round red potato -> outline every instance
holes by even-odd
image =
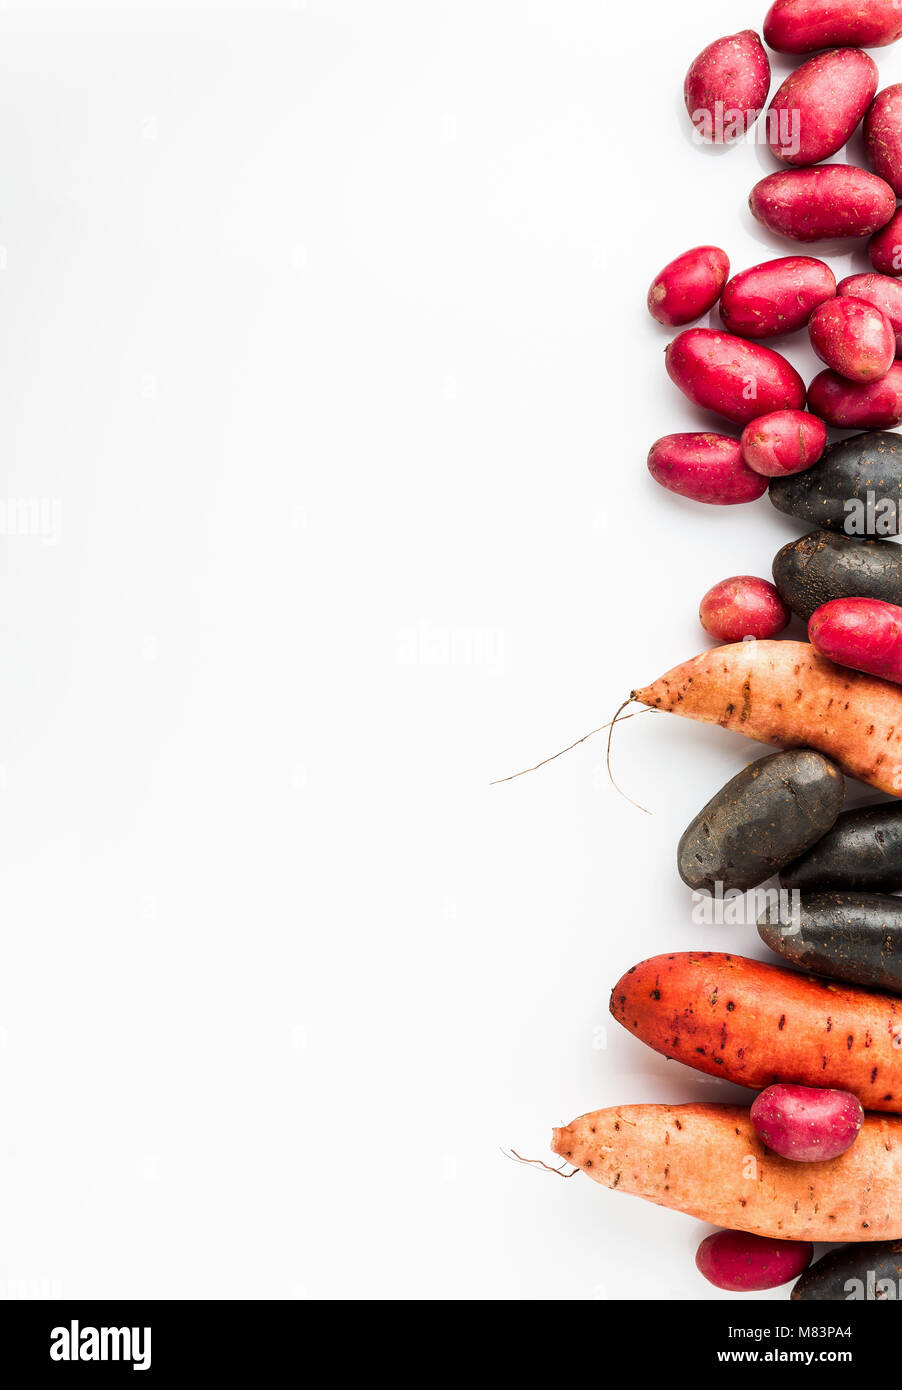
[[[836,294],[836,279],[830,267],[820,260],[803,256],[788,256],[765,262],[737,274],[726,285],[721,296],[720,315],[729,331],[741,337],[759,339],[793,332],[806,326],[814,309]]]
[[[808,633],[811,644],[821,654],[837,664],[902,684],[902,607],[880,600],[856,597],[833,600],[821,606],[809,620]]]
[[[805,411],[791,410],[775,412],[758,418],[747,425],[741,437],[741,447],[744,460],[754,471],[767,478],[787,476],[804,471],[819,461],[827,445],[827,428],[822,420]]]
[[[776,1084],[760,1093],[751,1107],[750,1116],[754,1129],[765,1146],[782,1158],[800,1162],[823,1162],[841,1156],[855,1143],[864,1120],[863,1109],[856,1095],[842,1090],[813,1088],[799,1085]]]
[[[896,0],[775,0],[764,21],[764,36],[768,45],[776,51],[796,54],[849,45],[868,48],[887,46],[902,36],[902,10]]]
[[[870,57],[857,48],[844,48],[818,55],[802,65],[786,78],[768,108],[768,143],[775,156],[793,167],[813,165],[829,158],[843,148],[867,113],[877,90],[879,76],[877,66]]]
[[[902,207],[887,224],[872,237],[868,249],[871,263],[878,272],[890,277],[902,277]]]
[[[896,197],[889,185],[872,173],[852,166],[828,164],[808,169],[791,169],[767,176],[754,187],[750,199],[750,208],[756,219],[771,231],[801,242],[813,242],[826,239],[867,237],[886,226],[895,213]]]
[[[706,593],[700,604],[699,616],[702,627],[714,638],[725,643],[740,642],[747,638],[763,640],[775,637],[787,627],[791,618],[791,612],[771,583],[753,576],[737,576],[720,582]]]
[[[902,423],[902,362],[896,361],[885,376],[878,381],[867,384],[852,383],[832,370],[824,371],[813,380],[808,391],[808,408],[833,428],[857,430],[892,430]]]
[[[719,298],[729,275],[730,263],[726,253],[714,246],[701,246],[686,252],[669,263],[656,277],[649,290],[647,303],[650,315],[665,326],[682,326],[700,318],[712,308]]]
[[[770,63],[759,37],[754,31],[749,30],[719,39],[702,51],[689,67],[684,86],[685,104],[699,138],[709,143],[727,145],[744,136],[757,120],[768,96],[771,76]]]
[[[841,376],[853,382],[866,383],[877,381],[887,374],[896,358],[896,333],[890,320],[882,311],[864,300],[844,296],[835,298],[819,306],[808,323],[811,343],[818,357]]]
[[[667,370],[672,380],[694,404],[717,413],[737,424],[744,425],[760,415],[783,409],[801,409],[805,403],[805,388],[801,377],[786,359],[769,348],[732,335],[708,329],[697,328],[684,331],[669,345],[666,355]]]
[[[896,337],[896,348],[897,356],[902,355],[902,283],[893,278],[875,273],[864,273],[848,277],[839,283],[837,290],[837,296],[857,298],[872,304],[887,316],[892,324]]]
[[[865,119],[864,133],[870,162],[875,173],[889,184],[898,195],[902,195],[902,84],[895,84],[882,91],[875,99]]]
[[[799,1277],[808,1267],[814,1255],[813,1243],[773,1239],[745,1232],[724,1230],[714,1233],[701,1242],[696,1255],[696,1267],[708,1282],[720,1289],[736,1292],[751,1292],[776,1288]]]
[[[653,445],[648,457],[648,469],[654,479],[665,488],[687,498],[716,505],[733,505],[755,500],[763,495],[767,488],[767,481],[747,467],[743,461],[739,441],[733,438],[713,433],[681,433],[664,437]]]

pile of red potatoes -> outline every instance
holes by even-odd
[[[679,330],[665,353],[668,375],[690,401],[726,422],[719,431],[669,434],[650,448],[648,469],[661,486],[704,505],[732,506],[762,499],[817,528],[779,552],[771,581],[746,574],[723,579],[701,600],[700,621],[719,646],[632,695],[643,704],[740,731],[783,750],[740,772],[700,813],[681,839],[678,867],[687,885],[744,891],[779,872],[782,885],[802,888],[799,922],[768,913],[757,924],[764,942],[795,969],[705,951],[661,956],[632,967],[613,989],[610,1012],[628,1031],[661,1054],[759,1092],[750,1109],[726,1105],[624,1106],[589,1114],[554,1132],[553,1151],[602,1184],[690,1214],[723,1229],[701,1242],[695,1263],[709,1282],[732,1291],[772,1289],[798,1276],[794,1299],[902,1298],[902,899],[902,803],[882,803],[843,815],[844,773],[900,797],[902,789],[902,552],[888,541],[902,527],[902,372],[902,84],[880,91],[877,65],[867,52],[902,38],[901,0],[775,0],[762,27],[716,40],[691,63],[685,82],[686,109],[700,139],[730,145],[760,122],[778,167],[751,190],[750,211],[770,232],[801,244],[844,238],[867,249],[872,267],[839,282],[825,260],[795,251],[733,274],[724,249],[699,245],[670,261],[649,287],[648,310],[660,324]],[[825,368],[810,384],[766,340],[804,332]],[[803,59],[772,97],[768,47]],[[829,162],[862,126],[869,168]],[[808,643],[776,642],[794,613],[808,621]],[[842,1244],[810,1270],[815,1240]],[[698,326],[716,309],[723,328]],[[830,430],[859,432],[830,443]]]

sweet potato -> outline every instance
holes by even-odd
[[[770,1153],[756,1136],[746,1108],[730,1105],[697,1103],[681,1105],[626,1105],[592,1112],[553,1132],[552,1150],[601,1185],[685,1213],[705,1223],[782,1240],[823,1241],[875,1241],[902,1238],[902,1119],[869,1115],[854,1148],[828,1163],[804,1166]]]
[[[784,898],[770,904],[758,921],[759,934],[766,945],[789,964],[834,979],[902,995],[902,900],[890,894],[835,891],[804,894],[796,903]]]
[[[876,535],[882,537],[896,534],[902,519],[902,438],[891,432],[873,431],[859,434],[830,446],[814,468],[792,476],[771,479],[770,500],[777,509],[824,528],[839,530],[850,536]]]
[[[902,422],[902,363],[895,361],[885,377],[865,385],[855,384],[831,370],[824,371],[814,379],[808,389],[808,405],[810,410],[834,428],[854,430],[893,430]]]
[[[902,36],[902,11],[895,0],[775,0],[765,18],[764,37],[769,46],[779,52],[796,54],[849,45],[868,48],[887,46]]]
[[[739,441],[731,437],[709,433],[684,433],[664,437],[653,444],[648,457],[648,469],[654,479],[668,490],[696,501],[717,505],[735,505],[758,499],[767,489],[767,482],[744,464]]]
[[[814,310],[822,303],[833,298],[836,292],[836,281],[832,271],[822,260],[804,256],[787,256],[764,262],[739,273],[727,282],[721,297],[720,315],[727,330],[741,337],[759,339],[791,333],[806,326]]]
[[[804,411],[788,410],[771,413],[758,418],[745,427],[740,441],[743,459],[752,470],[768,478],[789,476],[806,470],[819,461],[825,450],[828,436],[825,424],[817,417]]]
[[[845,1244],[832,1250],[803,1274],[791,1292],[791,1301],[902,1301],[902,1241]]]
[[[894,801],[855,809],[841,814],[832,828],[812,849],[781,871],[781,885],[808,894],[832,890],[859,890],[871,894],[893,894],[902,890],[902,802]],[[896,971],[902,979],[902,942]]]
[[[721,726],[777,748],[810,747],[823,753],[849,775],[892,795],[902,795],[902,689],[888,681],[839,667],[817,654],[809,644],[789,641],[744,642],[716,648],[680,665],[649,686],[632,692],[632,699],[650,707]]]
[[[609,1007],[614,1018],[655,1051],[705,1073],[758,1091],[776,1082],[839,1089],[856,1093],[865,1109],[902,1113],[902,999],[814,978],[744,957],[708,952],[689,952],[654,957],[633,967],[614,987]],[[900,1188],[898,1234],[902,1236],[902,1192]]]
[[[773,754],[757,760],[735,776],[711,799],[682,835],[678,849],[678,867],[681,879],[694,890],[745,891],[762,883],[818,841],[831,828],[842,808],[845,792],[844,781],[836,765],[822,755],[807,748]]]
[[[697,328],[684,331],[669,346],[666,353],[667,371],[673,381],[695,405],[715,412],[735,423],[744,425],[761,415],[778,410],[803,408],[806,397],[804,383],[795,368],[781,355],[766,347],[716,330]]]
[[[699,138],[710,143],[728,145],[745,135],[756,122],[767,99],[771,78],[770,61],[755,31],[747,31],[721,38],[704,49],[692,63],[685,78],[684,95],[686,107]]]
[[[872,173],[852,166],[827,164],[813,168],[783,171],[767,176],[754,187],[750,199],[750,207],[755,218],[772,232],[803,242],[840,238],[862,238],[874,234],[889,223],[896,210],[896,197],[889,185]]]
[[[902,276],[902,208],[900,208],[883,228],[876,231],[868,244],[868,254],[875,270],[889,277]]]
[[[772,100],[768,110],[769,145],[775,156],[791,166],[810,166],[826,160],[843,148],[867,113],[877,90],[879,76],[877,66],[869,56],[857,48],[842,48],[812,57],[787,77]]]
[[[700,246],[684,253],[669,263],[656,277],[649,290],[647,302],[650,315],[665,326],[682,326],[700,318],[712,308],[719,298],[729,276],[730,262],[725,252],[714,246]]]
[[[902,195],[902,84],[896,84],[879,93],[866,116],[864,130],[869,159],[874,172],[892,187],[897,195]]]
[[[780,596],[795,614],[807,621],[815,610],[832,599],[857,595],[882,599],[889,602],[902,604],[902,547],[880,540],[860,540],[821,529],[787,544],[778,553],[773,563],[773,578]]]
[[[858,1097],[847,1091],[775,1084],[762,1092],[751,1105],[750,1116],[756,1132],[766,1147],[781,1157],[797,1162],[816,1163],[830,1160],[847,1151],[856,1141],[864,1121],[864,1113]]]
[[[892,324],[896,337],[896,356],[902,355],[902,283],[888,276],[872,273],[851,275],[839,283],[836,293],[841,297],[852,297],[871,303],[885,314]]]
[[[809,640],[816,651],[837,664],[868,673],[898,684],[902,683],[902,607],[876,599],[861,597],[849,597],[832,600],[818,609],[809,620],[808,629]]]
[[[753,637],[758,640],[776,637],[789,624],[791,612],[773,585],[754,576],[737,576],[719,582],[706,593],[700,604],[699,615],[702,627],[720,642],[731,643]]]
[[[839,296],[817,307],[809,322],[809,334],[813,348],[818,357],[843,378],[856,383],[869,383],[878,381],[888,373],[896,358],[896,334],[890,319],[880,310],[866,301],[846,296]]]
[[[798,1277],[811,1263],[815,1247],[809,1242],[779,1241],[740,1231],[718,1231],[702,1241],[696,1253],[696,1265],[700,1273],[715,1287],[734,1292],[762,1291],[778,1287]]]

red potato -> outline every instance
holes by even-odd
[[[718,1288],[733,1292],[761,1291],[776,1288],[799,1277],[810,1265],[814,1252],[813,1244],[808,1242],[777,1240],[740,1231],[724,1231],[714,1233],[701,1242],[696,1253],[696,1267],[707,1281]]]
[[[793,167],[813,165],[829,158],[843,148],[867,113],[877,90],[879,78],[877,66],[869,56],[856,48],[843,48],[813,57],[788,76],[773,99],[768,110],[768,143],[775,156]]]
[[[784,640],[738,643],[716,648],[678,666],[645,688],[632,691],[631,698],[643,705],[732,730],[756,741],[782,749],[813,748],[837,764],[844,773],[893,796],[902,796],[902,690],[891,682],[845,669],[820,656],[809,643]],[[846,1086],[862,1096],[859,1086]]]
[[[788,476],[806,470],[819,461],[826,448],[828,436],[826,425],[818,417],[804,411],[792,410],[775,412],[758,418],[745,427],[740,441],[743,459],[752,470],[767,478]]]
[[[886,375],[878,381],[866,385],[852,383],[831,370],[823,372],[813,380],[808,391],[808,409],[834,428],[855,430],[894,429],[902,422],[902,362],[896,361]]]
[[[753,576],[738,576],[719,582],[706,593],[700,604],[699,616],[702,627],[719,641],[728,643],[739,642],[749,638],[761,640],[775,637],[789,625],[791,612],[772,583]]]
[[[739,441],[724,435],[708,433],[682,433],[664,437],[653,445],[648,457],[648,469],[654,479],[668,490],[696,501],[719,505],[734,505],[755,500],[763,495],[767,487],[766,481],[749,469],[743,461]]]
[[[735,423],[744,425],[761,415],[778,410],[803,408],[806,399],[804,383],[798,373],[786,359],[770,349],[735,336],[708,329],[697,328],[684,331],[669,345],[666,355],[667,371],[673,381],[693,403],[703,408],[714,411]]]
[[[686,252],[669,263],[656,277],[649,290],[647,303],[650,314],[661,324],[672,327],[685,325],[699,318],[710,310],[719,299],[729,275],[730,263],[726,253],[714,246],[701,246]]]
[[[795,54],[848,45],[870,48],[887,46],[902,36],[902,10],[895,0],[775,0],[765,18],[764,37],[769,46],[776,51]]]
[[[727,329],[738,336],[757,339],[789,333],[805,327],[816,307],[836,295],[836,281],[832,270],[822,260],[801,256],[789,256],[762,263],[736,275],[726,285],[721,296],[720,315]]]
[[[864,134],[870,162],[873,170],[893,188],[897,195],[902,195],[902,84],[895,84],[881,92],[874,101],[865,119]]]
[[[750,208],[756,219],[771,231],[801,242],[810,242],[838,238],[862,238],[871,235],[887,225],[895,212],[896,200],[893,190],[873,173],[851,166],[829,164],[807,169],[793,169],[767,176],[754,187],[750,196]]]
[[[896,334],[891,322],[883,312],[868,302],[845,296],[837,297],[817,307],[809,323],[809,334],[814,351],[821,360],[847,380],[858,383],[877,382],[888,373],[896,358]]]
[[[860,299],[872,304],[887,316],[892,324],[896,336],[897,356],[902,355],[902,283],[890,277],[874,273],[864,273],[848,277],[837,285],[837,295],[841,297],[850,297]]]
[[[832,600],[818,608],[809,620],[808,633],[811,644],[821,655],[838,664],[902,685],[902,607],[880,600],[861,597],[850,597]]]
[[[847,1091],[778,1084],[769,1087],[759,1095],[751,1106],[750,1117],[758,1137],[771,1151],[788,1160],[811,1163],[828,1161],[846,1152],[856,1142],[864,1120],[864,1112],[858,1097]]]
[[[902,276],[902,208],[900,208],[886,225],[873,236],[869,244],[868,251],[871,262],[875,270],[886,276],[897,277]]]
[[[702,51],[689,67],[684,86],[685,105],[699,137],[709,143],[727,145],[742,137],[756,122],[767,99],[771,77],[770,62],[758,35],[754,31],[749,30],[718,39]]]

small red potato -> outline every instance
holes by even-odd
[[[803,256],[788,256],[765,262],[739,273],[727,282],[721,297],[720,315],[728,331],[742,337],[760,339],[793,332],[806,326],[814,310],[836,294],[836,279],[830,267],[820,260]]]
[[[792,166],[810,166],[829,158],[843,148],[866,115],[877,91],[879,76],[877,66],[869,56],[856,48],[844,48],[818,55],[802,65],[785,80],[768,108],[768,143],[775,156]]]
[[[872,237],[868,249],[870,260],[876,271],[887,276],[894,277],[902,276],[902,207],[887,224]]]
[[[846,379],[858,383],[874,382],[885,376],[896,359],[896,334],[891,322],[883,312],[871,304],[853,297],[835,297],[817,308],[809,323],[809,334],[814,351],[820,359]]]
[[[755,576],[738,576],[720,582],[706,593],[700,604],[699,616],[702,627],[714,638],[725,643],[739,642],[749,638],[764,640],[775,637],[789,625],[791,613],[772,584]]]
[[[872,173],[853,166],[830,164],[808,169],[792,169],[767,176],[753,188],[750,198],[750,208],[756,219],[772,232],[803,242],[840,238],[856,238],[870,236],[888,224],[896,210],[896,197],[889,185]]]
[[[896,337],[896,346],[897,356],[902,355],[902,283],[893,278],[875,273],[864,273],[850,276],[839,283],[836,295],[860,299],[872,304],[887,316],[892,324]]]
[[[744,425],[760,415],[783,409],[801,409],[805,403],[805,388],[801,377],[786,359],[771,349],[735,336],[708,329],[696,328],[684,331],[668,347],[666,354],[667,371],[674,383],[696,405],[716,412],[735,423]]]
[[[766,1147],[782,1158],[799,1162],[824,1162],[838,1157],[852,1147],[857,1139],[864,1120],[864,1111],[857,1097],[850,1092],[833,1089],[818,1089],[799,1085],[777,1084],[769,1087],[758,1096],[751,1107],[750,1115],[755,1131]]]
[[[727,145],[744,136],[757,120],[767,100],[771,77],[770,62],[758,35],[754,31],[749,30],[719,39],[703,50],[689,67],[684,86],[685,105],[699,137],[709,143]]]
[[[730,263],[726,253],[714,246],[701,246],[686,252],[672,261],[658,274],[650,287],[647,300],[649,312],[656,321],[666,326],[682,326],[698,319],[711,309],[720,297],[729,275]]]
[[[878,381],[867,384],[852,383],[832,370],[824,371],[813,380],[808,391],[808,408],[833,428],[857,430],[891,430],[902,424],[902,362],[896,361],[885,376]]]
[[[902,36],[902,10],[895,0],[775,0],[767,14],[764,24],[764,37],[770,47],[779,52],[796,54],[849,45],[868,48],[887,46]]]
[[[826,426],[822,420],[811,414],[800,410],[775,412],[758,418],[747,425],[741,437],[741,447],[744,460],[751,469],[767,478],[784,477],[804,471],[817,463],[825,451],[828,436]]]
[[[865,119],[864,134],[870,162],[875,173],[889,184],[898,195],[902,195],[902,84],[894,84],[878,94]]]
[[[767,481],[747,467],[743,461],[739,441],[726,436],[710,433],[681,433],[664,437],[653,445],[648,457],[648,469],[654,479],[668,490],[697,501],[718,505],[733,505],[755,500],[763,495],[767,488]]]
[[[740,1293],[773,1289],[799,1277],[810,1266],[815,1247],[809,1242],[773,1239],[741,1231],[724,1231],[711,1234],[699,1245],[696,1256],[696,1267],[706,1280],[719,1289]]]
[[[818,608],[809,620],[808,633],[811,644],[820,654],[839,665],[880,677],[902,685],[902,607],[880,600],[861,597],[852,597],[832,600]]]

